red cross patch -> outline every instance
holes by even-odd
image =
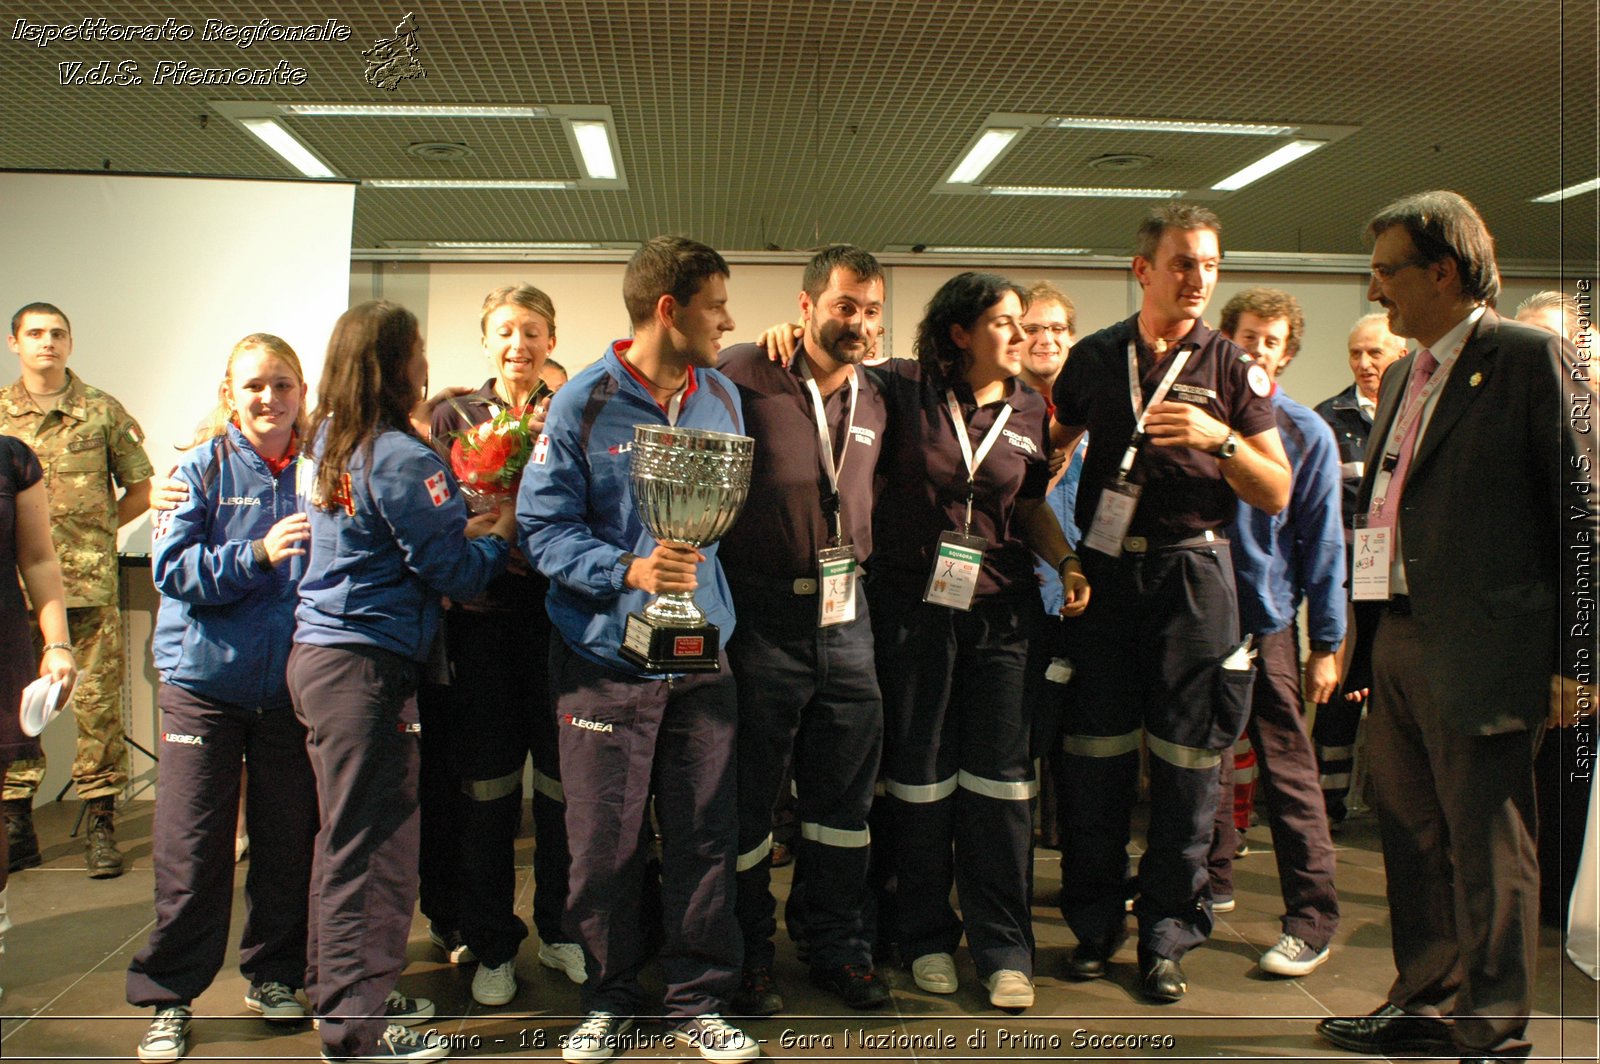
[[[442,470],[424,480],[424,485],[428,492],[430,499],[435,507],[442,505],[450,499],[450,491],[446,473]]]

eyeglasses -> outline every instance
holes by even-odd
[[[1373,279],[1381,283],[1385,283],[1393,279],[1395,275],[1407,268],[1427,266],[1428,261],[1420,259],[1409,259],[1393,265],[1383,264],[1373,264],[1370,269],[1370,274]]]
[[[1023,325],[1023,331],[1031,338],[1037,338],[1042,332],[1048,332],[1051,337],[1059,342],[1069,334],[1068,326],[1061,324],[1044,324],[1035,323]]]

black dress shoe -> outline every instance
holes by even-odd
[[[1141,986],[1146,996],[1154,1001],[1171,1003],[1180,1000],[1186,992],[1187,986],[1182,970],[1177,960],[1153,955],[1146,955],[1140,957]]]
[[[1338,1047],[1355,1052],[1382,1056],[1400,1052],[1447,1054],[1455,1051],[1448,1024],[1438,1019],[1413,1015],[1390,1003],[1386,1003],[1371,1014],[1360,1017],[1333,1017],[1322,1020],[1317,1026],[1318,1033]]]
[[[1120,936],[1109,943],[1098,943],[1091,941],[1082,941],[1075,948],[1066,965],[1066,973],[1069,978],[1078,981],[1088,981],[1103,978],[1108,974],[1110,960],[1126,939]]]

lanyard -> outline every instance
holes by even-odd
[[[1442,385],[1446,377],[1477,329],[1478,318],[1483,317],[1483,307],[1478,307],[1467,320],[1467,330],[1450,350],[1449,354],[1439,360],[1434,372],[1416,395],[1412,395],[1402,407],[1384,448],[1384,467],[1391,469],[1400,458],[1400,446],[1411,428],[1411,423],[1422,416],[1428,402]],[[1405,381],[1406,392],[1410,393],[1416,381],[1414,375]]]
[[[822,501],[822,507],[831,524],[832,546],[840,545],[843,541],[842,500],[839,485],[846,456],[852,435],[859,390],[859,375],[853,369],[849,376],[850,388],[850,402],[845,436],[836,462],[834,457],[831,435],[821,394],[808,361],[803,354],[800,359],[800,369],[811,398],[817,425],[822,467],[827,474],[830,492]]]
[[[1118,474],[1119,480],[1125,480],[1131,470],[1143,435],[1149,407],[1162,403],[1195,349],[1191,347],[1181,348],[1174,356],[1172,364],[1153,394],[1148,406],[1144,405],[1140,380],[1138,372],[1135,340],[1130,339],[1128,343],[1128,367],[1131,403],[1136,417],[1136,423],[1133,436],[1119,466]]]
[[[955,428],[955,433],[968,473],[968,494],[966,504],[966,516],[962,534],[969,533],[975,490],[975,479],[977,471],[998,438],[1013,409],[1009,403],[1005,405],[982,441],[976,453],[972,449],[968,434],[968,427],[953,389],[946,389],[947,408]]]

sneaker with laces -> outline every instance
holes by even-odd
[[[675,1034],[697,1050],[703,1059],[716,1062],[750,1060],[760,1055],[760,1044],[756,1039],[728,1023],[719,1014],[709,1013],[690,1019],[676,1030]]]
[[[491,1007],[501,1006],[510,1002],[516,993],[515,958],[493,967],[485,963],[480,963],[471,984],[471,995],[478,1004]]]
[[[563,971],[570,981],[578,985],[583,985],[586,980],[586,966],[582,947],[574,942],[557,942],[555,943],[541,943],[538,953],[538,959],[544,967]]]
[[[891,1000],[891,994],[887,985],[880,979],[872,966],[865,964],[845,964],[832,968],[811,968],[810,980],[814,985],[835,995],[850,1007],[857,1009],[869,1009],[883,1006]]]
[[[563,1059],[570,1064],[584,1064],[612,1059],[623,1046],[623,1038],[633,1025],[633,1019],[604,1011],[592,1011],[579,1026],[559,1040]]]
[[[957,992],[959,985],[952,955],[948,953],[932,953],[918,957],[912,962],[911,969],[914,980],[919,988],[927,992],[939,994],[953,994]]]
[[[1325,947],[1318,951],[1296,936],[1285,933],[1274,946],[1261,957],[1258,965],[1262,971],[1277,975],[1295,977],[1310,973],[1327,960],[1331,947]]]
[[[147,1062],[163,1062],[178,1061],[187,1051],[187,1038],[192,1012],[189,1006],[171,1006],[157,1010],[150,1026],[138,1045],[137,1053],[139,1060]]]
[[[430,999],[407,997],[396,989],[387,995],[385,1002],[385,1018],[390,1025],[412,1026],[432,1019],[435,1014],[435,1005]]]
[[[246,992],[244,1003],[250,1009],[261,1014],[265,1020],[282,1023],[303,1021],[308,1015],[308,1010],[293,990],[283,983],[274,980],[260,983],[253,983]]]
[[[1031,1007],[1035,1000],[1035,989],[1029,978],[1022,971],[1005,969],[996,971],[984,982],[989,991],[991,1004],[997,1008],[1005,1010],[1019,1010]]]
[[[324,1061],[353,1062],[360,1064],[385,1064],[396,1061],[426,1061],[446,1059],[449,1055],[449,1046],[447,1040],[432,1032],[422,1037],[400,1024],[390,1023],[370,1052],[361,1055],[336,1057],[329,1055],[325,1048],[323,1054]]]
[[[444,953],[448,962],[457,965],[472,963],[477,959],[470,947],[466,945],[458,931],[443,931],[436,925],[429,923],[429,940]]]

